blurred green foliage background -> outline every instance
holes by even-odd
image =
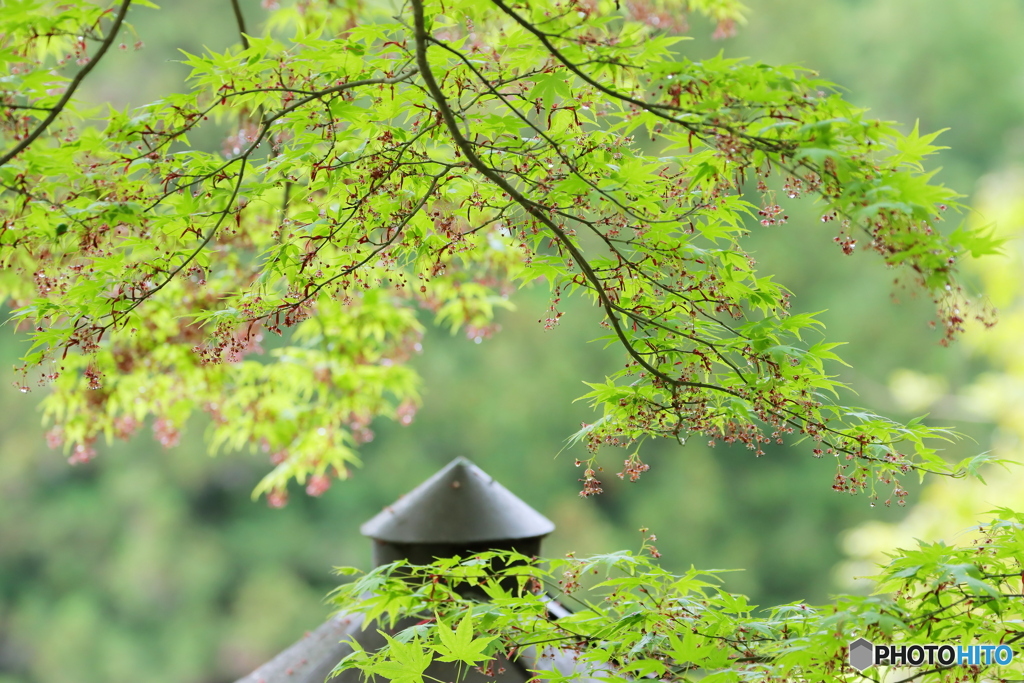
[[[36,408],[40,391],[24,395],[7,385],[0,393],[0,683],[217,683],[235,680],[327,618],[323,597],[333,585],[332,565],[370,566],[370,544],[357,533],[360,524],[457,455],[466,455],[558,525],[546,546],[548,554],[601,552],[640,545],[639,526],[651,527],[668,567],[742,568],[726,585],[763,605],[796,600],[822,602],[849,583],[853,539],[938,512],[959,489],[911,490],[912,509],[870,507],[866,498],[832,493],[830,462],[813,459],[807,447],[779,446],[757,460],[747,450],[656,442],[644,451],[651,470],[636,483],[623,483],[608,471],[603,496],[581,500],[572,448],[560,453],[569,434],[595,416],[575,398],[619,361],[618,353],[587,342],[600,334],[596,312],[571,301],[557,330],[543,331],[548,292],[533,286],[516,297],[517,311],[500,316],[501,332],[481,343],[432,328],[417,363],[424,380],[424,406],[410,426],[375,424],[376,439],[362,449],[365,466],[317,500],[294,490],[289,506],[278,511],[250,500],[250,492],[269,465],[265,454],[207,457],[200,422],[191,425],[180,446],[165,451],[147,434],[101,449],[101,457],[87,466],[69,467],[61,453],[47,449]],[[712,27],[696,23],[681,51],[693,58],[716,53],[804,65],[847,88],[849,97],[883,117],[930,130],[944,128],[941,178],[969,197],[987,187],[982,209],[999,215],[1003,233],[1013,237],[1022,213],[1012,203],[1024,183],[1011,171],[1024,155],[1024,10],[1017,0],[750,0],[750,22],[731,40],[711,42]],[[991,448],[1012,456],[1020,440],[1010,428],[1021,387],[1016,321],[994,344],[975,331],[959,346],[944,350],[930,326],[931,304],[892,284],[893,274],[868,255],[843,256],[810,205],[789,202],[789,225],[754,229],[748,248],[795,293],[794,310],[818,311],[854,369],[840,369],[867,406],[904,418],[926,411],[970,437],[948,449],[954,459]],[[176,50],[222,49],[236,39],[228,0],[175,0],[159,12],[137,9],[131,18],[146,49],[112,53],[88,97],[122,106],[142,104],[179,85],[186,70],[174,62]],[[1011,315],[1021,307],[1021,270],[1003,265],[1003,270],[975,268],[967,274]],[[0,358],[12,365],[24,348],[9,329],[0,339]],[[253,28],[266,11],[254,0],[242,4]],[[981,402],[964,399],[1003,377]],[[627,454],[605,453],[611,466]],[[1011,500],[1021,488],[1003,485]]]

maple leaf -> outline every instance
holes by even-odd
[[[395,683],[423,683],[423,673],[432,661],[429,651],[424,649],[419,639],[415,638],[407,643],[403,643],[381,632],[388,641],[388,659],[376,662],[372,665],[372,673]]]
[[[437,632],[440,643],[434,646],[435,651],[441,655],[438,660],[448,662],[460,661],[473,665],[491,658],[484,651],[496,638],[496,636],[482,636],[474,639],[473,617],[471,609],[462,619],[454,631],[438,617],[437,624]]]

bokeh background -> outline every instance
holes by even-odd
[[[500,315],[501,332],[482,343],[432,328],[416,365],[424,378],[424,405],[412,425],[376,424],[376,438],[362,449],[364,466],[317,500],[295,491],[287,508],[275,510],[249,496],[268,464],[264,454],[205,455],[202,421],[192,423],[179,446],[165,451],[145,430],[130,443],[113,444],[88,466],[69,467],[62,453],[47,448],[38,408],[41,391],[21,394],[6,381],[0,392],[0,683],[223,683],[245,674],[328,617],[324,596],[334,584],[333,565],[370,566],[369,543],[357,533],[360,524],[457,455],[466,455],[558,525],[545,550],[547,554],[603,552],[639,546],[641,525],[654,531],[667,567],[738,568],[725,585],[763,605],[798,600],[823,603],[831,593],[870,589],[862,579],[886,551],[920,538],[954,537],[996,504],[1024,508],[1024,481],[1017,470],[986,470],[988,485],[940,479],[912,485],[909,506],[891,509],[831,491],[832,467],[800,447],[776,447],[757,460],[746,449],[653,443],[644,451],[651,470],[632,485],[607,475],[604,495],[582,500],[567,436],[595,415],[575,399],[621,360],[590,340],[599,335],[595,310],[571,302],[557,330],[542,329],[548,292],[534,286],[514,299],[518,310]],[[748,0],[751,20],[730,40],[711,42],[712,27],[695,20],[681,52],[695,59],[722,51],[771,63],[799,63],[842,85],[854,102],[871,108],[877,117],[944,132],[940,177],[977,209],[965,219],[978,226],[994,221],[1009,241],[1006,256],[964,266],[972,287],[999,308],[1001,323],[991,331],[971,329],[953,349],[939,347],[930,303],[892,284],[893,274],[869,255],[843,256],[809,203],[788,205],[789,225],[755,229],[747,247],[795,293],[794,309],[819,312],[853,369],[836,367],[860,395],[849,399],[903,419],[929,412],[932,422],[952,426],[965,436],[946,450],[952,460],[986,450],[1017,460],[1024,424],[1024,283],[1019,232],[1024,210],[1024,5],[1014,0]],[[185,72],[175,50],[223,49],[236,39],[228,0],[169,0],[161,11],[136,9],[130,18],[145,49],[112,53],[86,97],[120,107],[142,104],[179,85]],[[0,337],[0,357],[9,368],[25,347],[8,326]],[[251,27],[258,27],[266,12],[255,0],[242,3]],[[604,462],[614,467],[627,453],[605,452]]]

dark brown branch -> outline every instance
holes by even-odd
[[[239,0],[231,0],[231,3],[238,29],[241,43],[244,49],[249,49],[250,45],[247,37],[247,33],[244,16],[239,5]]]
[[[53,110],[53,107],[44,107],[29,105],[8,104],[4,104],[1,106],[5,109],[16,110],[23,110],[44,111],[48,112]]]
[[[472,145],[462,134],[453,113],[430,68],[427,59],[428,36],[422,0],[412,0],[416,48],[416,59],[424,82],[442,117],[456,145],[475,169],[514,199],[525,211],[543,224],[572,257],[594,289],[616,335],[629,355],[641,366],[654,375],[675,386],[711,389],[736,396],[740,394],[724,387],[700,382],[692,382],[669,377],[650,364],[631,344],[623,329],[612,302],[603,287],[600,278],[593,270],[582,253],[565,232],[556,225],[545,213],[545,207],[527,198],[478,157]]]
[[[501,0],[491,0],[491,2],[527,31],[535,36],[551,54],[579,78],[606,95],[619,99],[649,111],[651,108],[651,104],[610,88],[591,77],[580,69],[578,65],[569,60],[550,40],[550,34],[540,30],[533,24],[522,17]],[[700,129],[691,122],[687,122],[671,117],[665,117],[696,133]]]
[[[429,36],[430,42],[452,53],[464,63],[494,96],[500,100],[513,114],[547,143],[577,177],[627,215],[639,221],[644,221],[652,223],[663,222],[670,222],[669,220],[661,221],[637,214],[581,172],[574,162],[565,153],[562,149],[544,130],[534,123],[510,102],[507,96],[499,91],[496,86],[488,81],[472,61],[442,41]]]
[[[704,123],[696,123],[678,118],[667,113],[671,111],[686,113],[693,113],[680,107],[669,105],[647,102],[609,87],[601,83],[583,71],[578,63],[574,63],[559,50],[550,39],[554,34],[542,31],[521,16],[502,0],[491,0],[491,2],[527,31],[535,36],[552,55],[575,75],[604,94],[643,109],[667,121],[677,124],[699,137],[701,129],[710,130],[718,129],[727,131],[777,153],[792,151],[791,147],[781,141],[750,135],[722,122]]]
[[[76,75],[69,84],[63,95],[50,111],[48,115],[31,133],[0,159],[0,167],[4,166],[38,139],[60,114],[83,81],[99,62],[112,44],[123,22],[132,0],[123,0],[107,36],[101,44],[98,51]]]

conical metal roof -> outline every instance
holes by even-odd
[[[466,458],[458,457],[433,476],[361,526],[361,533],[374,539],[395,543],[471,543],[531,538],[546,535],[554,530],[554,524],[505,488]]]

